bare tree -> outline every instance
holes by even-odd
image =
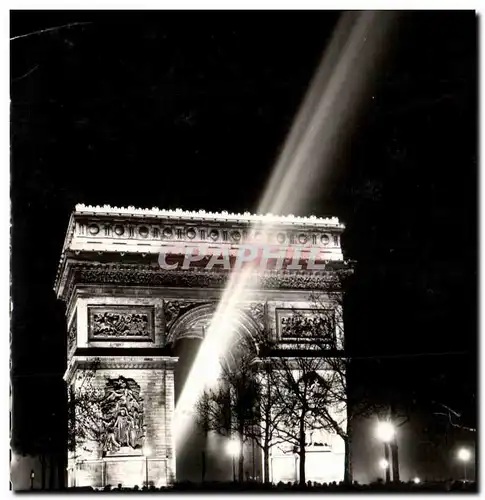
[[[273,354],[273,367],[283,375],[284,384],[279,383],[281,399],[295,402],[286,409],[293,413],[300,425],[299,432],[286,432],[287,437],[298,446],[300,457],[300,483],[304,475],[304,450],[302,444],[304,437],[303,427],[312,425],[338,435],[344,441],[345,451],[344,482],[351,483],[353,479],[352,454],[351,456],[353,425],[356,419],[374,414],[383,414],[389,407],[370,398],[363,388],[355,388],[351,393],[348,383],[351,361],[345,348],[343,325],[343,276],[336,275],[333,287],[318,294],[312,294],[309,298],[311,308],[306,311],[294,310],[284,323],[279,340],[281,348]],[[397,465],[397,448],[394,454]]]
[[[243,451],[244,445],[253,435],[253,428],[257,419],[258,389],[251,356],[243,353],[237,358],[221,362],[221,373],[218,384],[215,388],[205,390],[196,404],[196,414],[199,425],[206,431],[213,431],[219,434],[239,441],[238,479],[242,482],[244,478],[244,455]]]
[[[258,358],[257,386],[257,410],[255,413],[255,420],[249,430],[249,434],[255,443],[263,451],[263,476],[266,483],[270,483],[270,454],[273,447],[285,442],[285,440],[277,433],[285,416],[285,407],[281,403],[281,399],[279,394],[280,374],[274,368],[273,363],[263,362]]]
[[[457,411],[446,405],[441,403],[437,403],[442,409],[442,411],[433,413],[436,414],[434,415],[447,417],[449,424],[453,427],[462,429],[466,431],[475,433],[477,430],[476,428],[463,425],[460,421],[462,414]]]
[[[345,413],[347,404],[347,361],[342,357],[343,341],[343,325],[341,293],[330,291],[309,297],[311,308],[304,310],[294,310],[281,321],[278,342],[273,347],[271,358],[273,373],[278,374],[279,380],[274,384],[278,389],[280,403],[285,412],[285,426],[278,429],[278,434],[286,438],[287,442],[292,444],[299,457],[299,483],[304,485],[306,478],[305,472],[306,450],[305,444],[307,431],[321,429],[337,433],[344,441],[346,449],[346,478],[351,476],[350,445],[348,430],[348,418]]]
[[[99,365],[99,360],[94,360],[88,368],[78,373],[78,379],[70,386],[68,394],[68,406],[69,410],[68,421],[68,450],[74,453],[78,453],[82,450],[89,452],[94,451],[92,447],[98,447],[103,445],[106,433],[106,429],[101,409],[101,405],[104,397],[104,391],[95,385],[96,372]]]
[[[352,365],[350,358],[328,357],[326,359],[329,372],[330,395],[329,400],[330,406],[346,408],[342,415],[323,411],[326,427],[340,436],[345,443],[345,459],[344,482],[351,484],[353,478],[352,455],[352,442],[354,423],[357,419],[375,416],[382,420],[391,420],[395,428],[400,428],[410,420],[408,408],[397,408],[389,398],[379,401],[369,395],[363,387],[356,387],[351,391],[348,384],[349,375]],[[393,479],[399,482],[399,467],[398,448],[396,435],[389,444],[392,460]]]
[[[272,364],[264,363],[257,355],[265,342],[262,338],[255,343],[255,339],[241,339],[235,349],[221,365],[221,374],[218,387],[204,392],[198,402],[196,411],[199,424],[205,432],[210,430],[227,437],[237,436],[242,450],[244,443],[251,442],[263,451],[263,473],[265,482],[270,482],[270,448],[284,441],[276,435],[279,422],[284,416],[275,386],[278,373],[272,373]],[[243,465],[244,457],[242,451],[239,455],[239,480],[243,479]]]
[[[325,292],[310,297],[311,308],[304,310],[293,310],[283,318],[277,341],[273,344],[261,342],[259,352],[259,369],[256,379],[253,372],[254,355],[239,356],[238,369],[222,369],[226,387],[233,387],[231,391],[221,389],[205,393],[199,404],[199,413],[203,425],[222,434],[237,434],[242,442],[251,437],[263,450],[265,458],[265,478],[269,478],[269,452],[271,447],[282,442],[289,443],[299,456],[299,479],[301,484],[305,484],[306,431],[321,429],[339,434],[345,444],[345,480],[352,481],[351,447],[352,421],[356,416],[370,410],[370,404],[350,405],[347,382],[349,360],[345,357],[343,331],[342,276],[335,274],[331,285]],[[228,433],[228,418],[221,418],[229,401],[232,415]]]

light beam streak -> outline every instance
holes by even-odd
[[[305,204],[311,191],[321,187],[331,170],[340,139],[349,131],[363,97],[375,72],[373,66],[383,51],[384,38],[393,16],[387,12],[353,12],[343,14],[302,105],[275,166],[258,209],[258,213],[297,213],[305,210]],[[234,326],[231,321],[237,314],[237,305],[245,300],[249,284],[257,273],[255,266],[250,264],[240,271],[232,273],[185,383],[175,410],[174,426],[176,447],[182,441],[191,419],[194,406],[203,390],[216,382],[219,371],[219,360],[227,352],[234,340]],[[270,231],[272,227],[270,220],[260,230]]]

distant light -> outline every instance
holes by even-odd
[[[232,439],[228,442],[227,447],[227,451],[229,455],[234,456],[238,456],[240,452],[241,447],[239,441],[235,440],[236,439]]]
[[[387,469],[389,466],[389,462],[385,459],[381,459],[379,462],[379,464],[380,468],[385,469]]]
[[[461,448],[458,452],[458,459],[464,462],[465,462],[469,461],[471,457],[471,453],[468,449],[464,448]]]
[[[388,421],[382,421],[378,423],[376,430],[376,435],[378,439],[384,442],[390,442],[395,436],[395,428],[393,424]]]
[[[414,483],[417,484],[419,484],[421,481],[419,477],[415,477],[414,479]]]
[[[146,457],[150,456],[152,451],[149,445],[144,445],[143,448],[143,453],[145,457]]]

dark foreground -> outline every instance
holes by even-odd
[[[303,486],[296,484],[266,484],[248,482],[240,483],[235,482],[225,483],[178,483],[173,486],[157,488],[153,486],[128,488],[107,486],[101,489],[97,489],[89,487],[77,488],[69,488],[67,492],[88,492],[93,491],[118,492],[181,492],[192,493],[215,492],[231,492],[236,493],[240,492],[271,493],[299,492],[314,493],[349,493],[368,492],[377,493],[381,492],[408,493],[414,492],[418,493],[437,492],[465,492],[472,493],[477,491],[477,482],[447,481],[425,482],[418,484],[411,482],[403,482],[386,484],[379,482],[368,484],[357,484],[347,485],[340,483],[321,484],[317,483]]]

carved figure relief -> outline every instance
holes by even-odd
[[[104,398],[101,404],[102,418],[105,424],[106,431],[105,435],[104,450],[108,452],[119,452],[121,448],[140,449],[143,445],[144,438],[146,434],[146,427],[144,421],[144,411],[143,400],[140,395],[140,386],[133,380],[121,376],[116,379],[108,379],[104,391]]]
[[[90,338],[92,340],[138,340],[151,340],[153,333],[153,311],[149,308],[132,308],[126,307],[121,309],[113,308],[107,308],[89,307],[89,314]]]
[[[277,310],[277,315],[280,337],[286,340],[314,340],[331,345],[335,343],[335,323],[333,311],[283,310]]]
[[[70,352],[72,348],[76,343],[77,339],[77,315],[75,314],[71,322],[68,332],[68,352]]]

